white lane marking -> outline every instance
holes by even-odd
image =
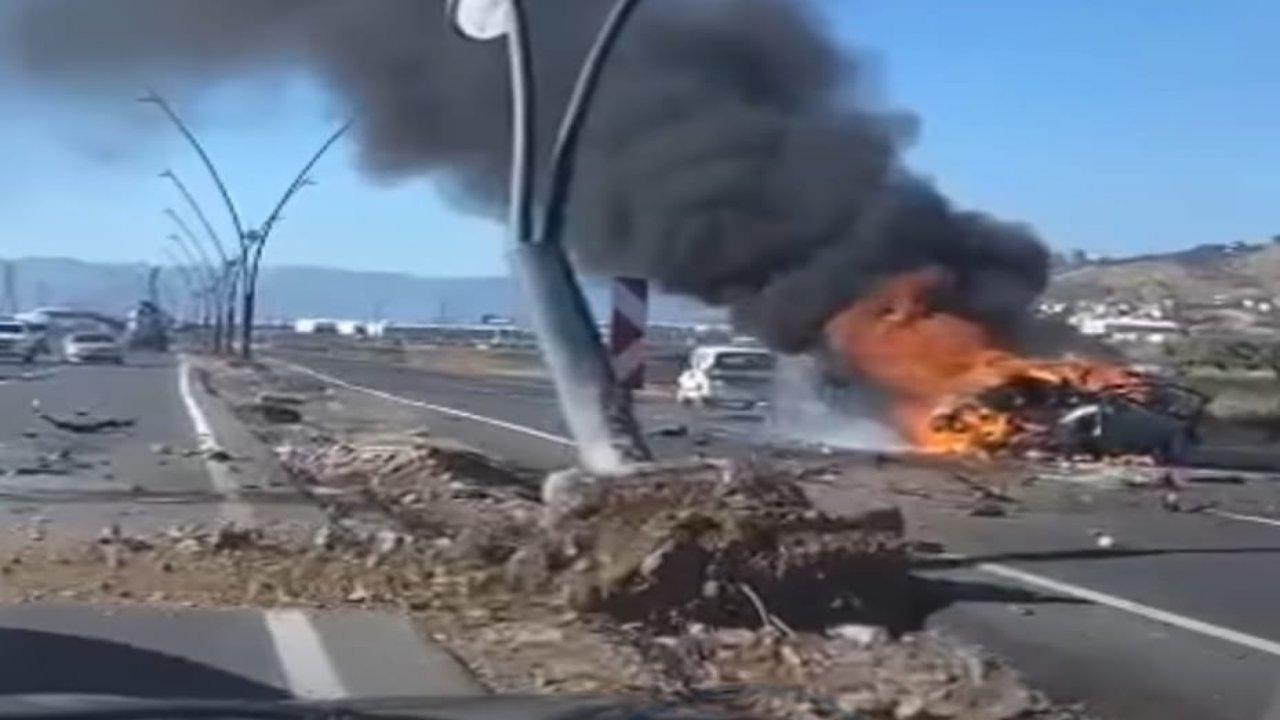
[[[981,563],[974,566],[979,570],[1028,585],[1070,596],[1096,604],[1137,615],[1147,619],[1280,657],[1280,643],[1163,610],[1130,600],[997,563]],[[571,445],[572,441],[518,425],[407,399],[388,393],[358,386],[293,363],[277,360],[284,365],[327,382],[394,401],[460,415],[559,443]],[[1256,520],[1268,520],[1264,518],[1252,518]],[[963,559],[962,555],[953,558]]]
[[[306,611],[294,609],[265,610],[264,619],[290,690],[297,698],[317,700],[346,698],[348,694],[331,657],[325,647],[319,632]]]
[[[252,507],[241,498],[241,487],[225,465],[205,458],[204,463],[206,471],[215,490],[224,500],[219,511],[223,519],[241,525],[250,525],[253,521]],[[219,447],[216,436],[206,415],[195,396],[191,383],[192,367],[187,358],[180,356],[178,367],[179,392],[197,438],[198,449],[203,453]]]
[[[407,398],[383,391],[355,384],[296,363],[273,358],[272,361],[280,364],[288,368],[334,385],[394,402],[420,408],[485,424],[566,446],[574,446],[573,440],[525,426],[457,409]]]
[[[1135,601],[1049,578],[1005,565],[993,563],[982,563],[975,566],[979,570],[1031,586],[1069,596],[1143,617],[1150,620],[1275,656],[1280,657],[1280,643],[1143,604]]]
[[[1231,512],[1212,509],[1207,509],[1206,513],[1214,516],[1247,522],[1251,522],[1268,525],[1276,526],[1280,526],[1280,519]]]

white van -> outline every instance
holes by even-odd
[[[696,347],[690,354],[685,368],[677,379],[676,399],[680,404],[743,409],[754,409],[767,404],[773,380],[776,362],[773,354],[766,349],[728,345]]]

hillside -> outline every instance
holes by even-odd
[[[296,266],[264,267],[261,281],[260,316],[264,319],[290,319],[301,317],[367,319],[376,318],[410,322],[475,322],[487,313],[521,318],[522,302],[515,284],[506,277],[434,278],[401,273],[348,271],[342,269]],[[142,264],[108,264],[58,258],[26,258],[11,260],[18,304],[23,309],[45,306],[76,307],[120,314],[144,297],[149,267]],[[723,316],[717,311],[680,298],[661,296],[654,299],[651,312],[654,320],[677,322],[718,322]],[[187,300],[179,274],[170,268],[161,272],[160,291],[162,303],[183,313]],[[587,285],[588,294],[598,313],[606,313],[609,306],[609,284],[594,281]]]
[[[1152,301],[1169,298],[1195,304],[1213,302],[1215,298],[1275,297],[1280,287],[1280,243],[1255,244],[1237,243],[1230,245],[1206,245],[1187,250],[1158,255],[1147,255],[1123,259],[1090,262],[1057,272],[1054,277],[1049,293],[1052,298],[1062,300],[1101,299]]]

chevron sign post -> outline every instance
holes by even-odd
[[[620,386],[632,390],[642,388],[644,380],[645,356],[644,338],[647,324],[648,308],[648,281],[636,278],[615,278],[613,285],[613,306],[610,330],[610,348],[615,376]]]

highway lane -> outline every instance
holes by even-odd
[[[39,603],[0,606],[0,693],[94,693],[159,698],[180,697],[238,699],[374,697],[392,695],[475,694],[480,689],[449,656],[422,641],[406,617],[386,613],[227,609]],[[204,458],[184,451],[199,446],[191,407],[214,436],[203,440],[225,447],[237,456],[247,455],[225,406],[200,391],[199,382],[178,382],[187,368],[171,355],[136,355],[126,366],[0,366],[0,515],[11,542],[55,543],[62,539],[93,536],[109,524],[119,524],[127,534],[194,522],[207,525],[227,519],[227,483],[249,483],[260,477],[252,466],[236,460],[216,483]],[[49,416],[77,420],[116,418],[136,421],[132,427],[85,435],[58,429],[35,415],[33,403]],[[275,496],[269,510],[303,520],[318,516],[300,497],[293,505]],[[253,506],[256,494],[243,493],[254,518],[266,518],[266,509]]]
[[[205,511],[217,504],[200,458],[186,456],[180,451],[196,447],[189,420],[180,399],[174,359],[160,356],[139,356],[126,366],[41,365],[32,370],[0,365],[0,377],[10,377],[0,385],[0,463],[0,510],[18,518],[37,516],[67,532],[95,532],[110,521],[142,522],[147,517],[136,512],[142,503],[166,501],[166,513],[181,515],[180,506],[192,508],[186,517],[207,519]],[[34,406],[37,402],[42,414],[74,421],[111,418],[135,422],[135,426],[83,435],[59,429],[38,417]]]
[[[1280,526],[1203,514],[1174,514],[1146,506],[1100,503],[1094,511],[1039,511],[995,519],[940,514],[906,500],[910,520],[920,534],[943,541],[951,551],[976,559],[937,564],[920,572],[959,591],[941,599],[931,622],[989,647],[1031,673],[1037,683],[1064,699],[1085,699],[1106,716],[1130,718],[1280,718],[1276,692],[1280,685],[1280,588]],[[551,391],[543,381],[449,375],[375,363],[293,354],[288,358],[350,383],[562,435]],[[504,440],[483,439],[495,452],[519,455],[526,444],[550,446],[554,443],[498,429]],[[642,413],[650,424],[680,411],[666,402],[642,402]],[[1263,480],[1252,491],[1256,501],[1279,500],[1275,481]],[[1118,551],[1102,552],[1094,542],[1098,530],[1118,538]],[[481,425],[461,422],[447,430],[470,442]],[[668,453],[691,449],[686,438],[666,444]],[[516,457],[536,464],[544,458]]]
[[[477,448],[540,470],[558,469],[574,462],[570,446],[556,440],[568,435],[549,382],[540,378],[494,377],[477,378],[370,360],[313,353],[294,349],[273,348],[270,356],[355,385],[488,419],[495,419],[514,427],[505,427],[446,413],[435,413],[436,419],[446,424],[438,429],[444,435],[454,434]],[[765,430],[763,419],[749,414],[718,413],[712,416],[687,410],[668,398],[646,395],[637,399],[637,415],[646,428],[654,432],[649,440],[659,457],[686,457],[695,452],[739,454],[748,444],[745,439],[763,437]],[[530,435],[520,429],[533,429],[543,436]],[[684,429],[672,434],[669,430]]]

